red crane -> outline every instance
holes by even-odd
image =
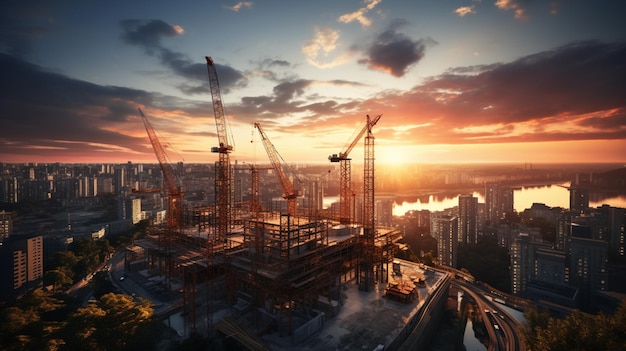
[[[165,183],[165,187],[167,191],[169,210],[166,222],[168,230],[166,234],[171,235],[180,225],[182,210],[182,201],[183,193],[181,183],[176,174],[172,165],[168,161],[166,153],[157,136],[151,124],[141,109],[138,108],[146,130],[162,171]]]
[[[208,74],[212,98],[214,114],[217,131],[219,146],[211,148],[211,151],[219,154],[219,160],[216,166],[216,200],[218,222],[217,231],[217,240],[222,241],[226,239],[231,221],[231,195],[232,181],[229,154],[234,148],[230,141],[231,137],[225,116],[220,91],[219,83],[216,69],[212,57],[206,56]]]
[[[281,162],[282,157],[279,154],[264,132],[259,123],[255,123],[254,126],[258,129],[264,146],[274,169],[278,175],[283,188],[283,198],[287,200],[288,204],[288,211],[289,215],[294,216],[296,215],[296,200],[298,196],[298,192],[294,188],[293,184],[287,176]]]
[[[349,158],[349,154],[361,137],[377,123],[381,116],[380,114],[372,119],[367,118],[363,126],[358,129],[356,135],[350,144],[345,147],[343,151],[338,154],[333,154],[327,158],[332,162],[340,162],[340,196],[339,200],[340,206],[340,210],[339,219],[341,224],[350,224],[352,221],[352,217],[350,197],[352,193],[351,188],[351,158]]]

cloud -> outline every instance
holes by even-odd
[[[329,59],[329,55],[337,48],[340,35],[338,31],[327,27],[322,28],[318,27],[315,30],[314,37],[311,39],[306,41],[301,50],[305,56],[307,63],[319,68],[331,68],[342,64],[348,61],[349,57],[351,56],[350,52],[347,52],[335,57]]]
[[[526,7],[522,4],[526,1],[522,0],[496,0],[495,6],[502,10],[508,11],[510,10],[514,11],[514,17],[517,19],[527,19],[527,16],[525,8]]]
[[[136,45],[143,47],[147,50],[158,49],[162,48],[160,42],[163,37],[172,37],[184,34],[183,28],[177,25],[171,25],[161,20],[151,20],[147,21],[132,19],[128,19],[120,21],[120,23],[125,32],[122,35],[122,39],[129,44]]]
[[[136,115],[136,104],[149,103],[152,99],[150,95],[141,91],[118,87],[104,87],[47,72],[41,68],[6,54],[0,54],[0,61],[4,73],[0,88],[3,112],[0,116],[0,155],[39,153],[38,149],[48,149],[50,154],[55,155],[59,158],[92,151],[96,154],[123,149],[128,153],[139,152],[147,150],[139,138],[113,130],[113,126],[128,126],[130,115]]]
[[[129,19],[120,22],[123,30],[122,39],[128,44],[143,48],[147,55],[157,57],[162,65],[168,68],[178,76],[185,79],[177,86],[183,93],[192,95],[210,92],[206,63],[193,61],[184,54],[170,50],[161,44],[162,38],[179,36],[184,33],[184,29],[177,25],[172,25],[160,20],[148,20],[148,21]],[[219,77],[221,89],[226,92],[233,88],[247,85],[247,80],[243,74],[227,66],[215,64]]]
[[[420,61],[425,56],[426,45],[434,42],[430,40],[421,40],[415,41],[396,29],[404,24],[397,21],[378,36],[366,51],[366,57],[359,60],[359,63],[366,65],[371,69],[383,71],[396,77],[402,77],[410,67]]]
[[[431,77],[407,91],[381,91],[372,96],[350,99],[315,94],[322,85],[358,89],[363,83],[342,80],[284,79],[279,81],[265,94],[244,97],[239,101],[228,101],[227,111],[234,117],[232,126],[261,121],[263,125],[293,135],[301,135],[302,141],[319,140],[319,147],[340,129],[353,128],[354,119],[367,113],[383,113],[386,122],[377,126],[376,138],[382,143],[429,144],[469,144],[599,140],[626,141],[626,87],[623,83],[626,76],[626,42],[609,43],[588,41],[573,43],[504,63],[452,68],[443,74]],[[207,140],[215,140],[210,100],[190,100],[121,87],[98,85],[56,74],[11,55],[0,54],[4,75],[0,83],[0,103],[4,110],[0,117],[0,160],[11,162],[10,155],[23,155],[21,160],[42,161],[37,155],[48,155],[47,161],[82,160],[89,161],[116,158],[155,160],[136,109],[141,105],[157,130],[165,131],[174,137],[175,144],[188,155],[197,155],[204,160],[208,149],[196,145],[211,145]],[[240,72],[226,66],[217,66],[221,81],[232,78],[235,85]],[[289,68],[289,62],[268,58],[259,63],[260,68]],[[206,65],[181,64],[176,67],[189,69],[179,74],[206,74]],[[185,57],[170,51],[168,62]]]
[[[56,11],[60,10],[65,4],[54,4],[44,1],[39,1],[34,3],[31,1],[2,1],[0,4],[0,51],[5,52],[18,57],[26,57],[31,54],[33,42],[54,32],[51,24],[56,21],[57,17]]]
[[[466,15],[471,14],[475,14],[476,12],[473,5],[469,6],[464,6],[457,8],[454,12],[461,17],[463,17]]]
[[[354,12],[341,15],[338,19],[339,22],[348,23],[352,23],[350,22],[356,21],[360,23],[362,27],[369,27],[372,23],[371,19],[365,17],[365,14],[371,10],[379,4],[383,0],[365,0],[366,6],[358,9]]]
[[[626,127],[624,123],[626,87],[623,83],[626,72],[626,42],[608,43],[589,41],[574,43],[521,58],[512,62],[486,66],[452,70],[439,76],[433,77],[404,94],[382,95],[375,100],[363,102],[367,104],[378,102],[393,106],[395,111],[416,111],[396,118],[396,123],[402,125],[425,124],[429,126],[407,130],[408,134],[425,143],[453,143],[543,141],[609,139],[626,139]]]
[[[210,103],[191,101],[129,88],[99,85],[70,78],[66,76],[49,72],[43,68],[7,54],[0,54],[0,64],[3,68],[3,78],[0,82],[0,103],[3,107],[3,112],[0,116],[0,158],[9,163],[13,156],[34,161],[59,162],[79,160],[88,161],[128,158],[133,159],[142,158],[153,161],[153,152],[148,141],[137,111],[137,106],[149,106],[144,111],[151,117],[158,117],[160,126],[167,122],[167,132],[187,135],[187,139],[192,139],[186,129],[198,130],[192,116],[202,116],[210,114]],[[163,119],[163,115],[173,118],[173,122]]]
[[[240,9],[245,8],[250,8],[252,7],[254,3],[246,1],[247,2],[239,2],[235,5],[231,7],[226,6],[225,8],[226,8],[235,12],[238,12]]]

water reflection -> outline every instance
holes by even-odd
[[[569,182],[566,183],[538,186],[519,187],[514,190],[514,208],[517,212],[521,212],[531,207],[533,203],[542,203],[550,207],[556,207],[569,208]],[[458,198],[460,194],[434,194],[417,197],[412,201],[401,200],[393,204],[393,215],[398,216],[403,216],[407,211],[416,210],[442,211],[458,205]],[[626,194],[611,194],[596,192],[590,192],[590,207],[595,208],[605,204],[614,207],[626,208]],[[473,196],[477,197],[479,203],[485,203],[484,193],[473,191]]]
[[[487,349],[485,345],[483,344],[476,338],[473,327],[473,323],[471,319],[468,319],[466,324],[465,331],[463,338],[463,344],[466,350],[471,351],[486,351]]]

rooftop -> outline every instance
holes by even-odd
[[[272,350],[289,350],[310,351],[333,350],[374,350],[381,345],[387,348],[402,332],[408,324],[417,325],[411,322],[438,287],[446,274],[416,263],[400,260],[394,260],[394,269],[388,270],[388,284],[376,284],[373,290],[367,292],[359,290],[355,280],[344,283],[340,301],[329,301],[322,297],[319,302],[337,310],[336,316],[332,316],[320,313],[320,317],[312,316],[298,316],[294,310],[292,318],[294,324],[292,336],[286,337],[275,330],[260,336],[261,341]],[[247,314],[236,317],[236,323],[244,325],[251,331],[250,335],[259,334],[264,327],[263,323],[256,320],[262,312],[256,310]],[[322,329],[298,342],[299,329],[309,328],[313,318],[321,318]],[[415,298],[403,300],[397,297],[391,298],[385,289],[392,286],[405,287],[404,292],[409,294],[413,286]]]

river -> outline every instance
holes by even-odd
[[[550,207],[556,207],[569,208],[569,191],[567,187],[569,183],[519,187],[514,190],[514,208],[517,212],[521,212],[531,207],[533,203],[542,203]],[[428,199],[424,196],[417,197],[415,202],[410,202],[404,201],[401,203],[394,202],[393,211],[393,216],[403,216],[407,212],[413,210],[420,210],[441,211],[458,205],[458,198],[460,194],[434,194],[428,195]],[[606,204],[613,207],[626,208],[626,195],[608,195],[592,192],[590,195],[590,207],[594,208]],[[478,202],[485,203],[484,193],[480,192],[474,191],[472,195],[478,198]]]

